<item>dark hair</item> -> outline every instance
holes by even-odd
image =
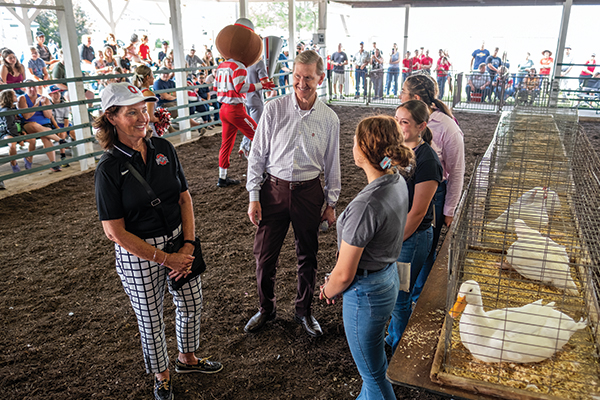
[[[412,75],[408,77],[404,83],[403,87],[408,92],[410,97],[414,99],[418,96],[420,100],[424,102],[429,108],[432,111],[437,108],[438,110],[452,118],[453,118],[451,111],[444,103],[437,98],[438,91],[437,82],[431,77],[427,75],[423,75]]]
[[[421,100],[410,100],[398,106],[396,109],[397,110],[401,108],[405,109],[410,112],[412,118],[417,125],[422,124],[423,122],[427,123],[429,119],[430,113],[429,107]],[[427,144],[431,145],[433,137],[433,135],[429,127],[426,126],[424,130],[421,133],[421,137]]]
[[[21,73],[21,64],[13,51],[7,48],[6,48],[2,51],[1,55],[2,59],[2,63],[7,67],[9,73],[13,76],[15,76],[15,73]],[[17,71],[13,71],[13,68],[6,61],[6,59],[10,54],[15,55],[16,62],[15,63],[15,67]]]
[[[384,157],[389,157],[392,162],[392,166],[398,166],[402,168],[400,172],[405,176],[404,170],[410,165],[414,163],[414,154],[412,150],[404,145],[404,139],[398,123],[393,117],[384,115],[377,115],[379,116],[367,117],[360,121],[355,132],[357,145],[365,155],[368,161],[378,170],[385,171],[381,166],[380,163]]]
[[[13,89],[7,89],[0,92],[0,107],[7,108],[9,109],[13,107],[13,96],[15,93]]]

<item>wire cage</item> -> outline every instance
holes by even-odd
[[[600,162],[578,122],[577,115],[569,110],[517,109],[502,116],[493,139],[461,201],[452,234],[449,257],[448,310],[437,353],[439,370],[431,372],[434,381],[505,398],[600,398],[600,364],[598,358],[598,307],[600,248]],[[459,317],[459,307],[465,309]]]

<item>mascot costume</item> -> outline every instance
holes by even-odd
[[[245,94],[251,92],[262,89],[274,89],[274,84],[268,81],[252,84],[247,82],[247,72],[246,68],[256,63],[261,58],[262,48],[262,39],[255,33],[253,23],[245,18],[239,18],[234,25],[229,25],[220,31],[215,41],[216,46],[220,53],[226,60],[220,64],[216,71],[216,78],[214,84],[214,89],[217,93],[217,99],[221,103],[220,114],[222,125],[222,142],[219,154],[219,177],[217,185],[221,188],[239,184],[241,182],[227,176],[227,169],[230,164],[230,157],[238,129],[242,132],[244,136],[251,140],[253,139],[257,124],[248,114],[245,107]]]

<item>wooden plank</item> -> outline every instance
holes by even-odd
[[[441,386],[431,381],[430,374],[444,319],[447,287],[448,281],[447,271],[450,236],[448,234],[445,240],[411,317],[401,340],[390,362],[387,372],[387,378],[392,383],[409,387],[422,388],[432,392],[455,397],[476,400],[482,400],[493,399],[494,397],[482,395],[457,388],[446,386]]]

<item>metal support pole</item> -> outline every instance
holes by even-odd
[[[405,13],[404,30],[403,53],[399,56],[400,60],[401,72],[402,70],[403,62],[403,58],[405,55],[408,49],[408,37],[409,17],[410,5],[408,4],[406,5],[405,6]],[[400,82],[400,87],[402,87],[404,79],[402,74],[401,73],[399,78]]]
[[[249,18],[249,14],[248,5],[249,0],[239,0],[239,14],[240,18]]]
[[[296,45],[295,41],[296,33],[296,27],[295,4],[295,0],[288,0],[288,20],[289,32],[288,45],[289,49],[290,59],[294,59],[295,57]]]
[[[563,10],[560,29],[559,37],[553,69],[553,77],[551,84],[549,102],[549,107],[557,107],[559,91],[561,71],[568,27],[573,0],[566,0],[563,6]]]
[[[174,65],[176,69],[181,68],[185,68],[185,57],[184,53],[181,10],[181,4],[180,0],[169,0],[170,18],[170,22],[172,29]],[[175,72],[175,81],[179,87],[183,87],[187,85],[187,72]],[[187,91],[177,91],[176,93],[178,106],[184,105],[188,104]],[[189,116],[189,108],[186,107],[178,109],[178,117]],[[179,121],[180,130],[190,128],[190,120]],[[185,133],[180,135],[181,143],[191,139],[191,131]]]
[[[56,0],[56,5],[62,9],[57,10],[57,16],[63,52],[66,77],[81,77],[82,75],[80,64],[80,59],[77,44],[77,37],[74,12],[72,0]],[[68,82],[67,85],[70,101],[78,101],[85,100],[85,90],[82,82]],[[85,103],[72,108],[73,121],[74,125],[85,124],[89,123],[88,107]],[[80,144],[75,147],[75,155],[91,154],[93,151],[92,143],[88,143]],[[81,140],[92,136],[91,128],[75,129],[76,140]],[[90,158],[79,160],[81,172],[86,170],[94,165],[94,160]]]

